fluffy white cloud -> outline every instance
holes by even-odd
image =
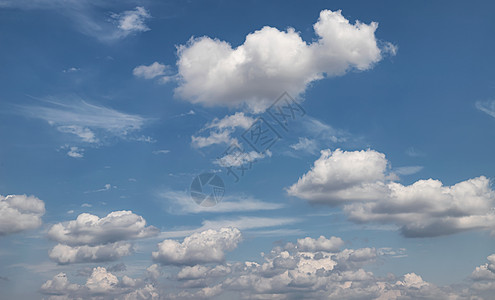
[[[152,253],[153,259],[163,264],[180,265],[194,265],[200,263],[222,262],[224,260],[225,252],[235,249],[242,238],[241,233],[237,228],[221,228],[217,230],[212,229],[190,235],[184,239],[182,243],[172,240],[165,240],[158,244],[158,251]]]
[[[186,267],[179,272],[178,279],[182,281],[189,281],[193,283],[200,281],[204,285],[218,288],[219,292],[234,298],[249,299],[298,299],[302,298],[319,299],[445,299],[455,295],[424,281],[420,276],[414,273],[410,273],[398,278],[391,274],[386,278],[377,277],[371,272],[365,271],[363,267],[375,262],[379,255],[374,248],[367,248],[338,250],[337,247],[327,245],[328,241],[335,241],[336,246],[343,242],[337,237],[313,239],[308,237],[297,240],[297,244],[288,243],[285,247],[276,247],[263,256],[264,261],[260,263],[246,261],[223,266],[228,272],[222,272],[220,284],[218,277],[211,279],[210,267],[200,266]],[[307,247],[299,247],[303,245],[311,245]],[[181,298],[180,292],[176,298]],[[319,244],[323,247],[314,247]],[[327,251],[322,248],[331,249]]]
[[[246,36],[245,43],[234,48],[227,42],[207,37],[193,38],[185,45],[181,45],[178,50],[178,67],[180,84],[176,91],[177,95],[191,102],[212,105],[239,106],[245,102],[253,111],[262,111],[284,91],[295,96],[301,94],[311,82],[330,76],[336,76],[344,74],[351,69],[366,70],[382,59],[384,52],[395,53],[396,48],[387,42],[381,49],[375,35],[378,24],[374,22],[367,24],[357,21],[353,25],[338,11],[323,10],[314,26],[317,39],[311,43],[304,42],[299,33],[292,28],[283,31],[267,26]]]
[[[88,213],[82,213],[74,220],[67,222],[55,224],[48,230],[48,237],[58,242],[73,246],[82,245],[93,245],[110,243],[125,240],[149,237],[157,234],[159,230],[152,226],[146,226],[146,219],[129,211],[115,211],[102,218]]]
[[[483,176],[463,181],[451,186],[444,186],[441,181],[432,179],[424,180],[419,180],[412,184],[405,186],[391,180],[396,177],[388,172],[388,162],[383,154],[372,150],[347,152],[338,149],[335,151],[323,150],[320,158],[316,160],[311,170],[305,174],[293,185],[288,190],[289,194],[309,201],[333,205],[341,205],[351,221],[361,223],[372,222],[397,224],[401,229],[401,233],[407,237],[419,237],[444,235],[472,229],[495,229],[495,215],[492,210],[495,200],[495,192],[491,189],[489,179]]]
[[[86,245],[82,246],[71,246],[60,244],[56,245],[49,253],[49,258],[60,264],[92,262],[110,261],[119,259],[120,257],[130,255],[133,251],[131,243],[121,242],[117,242],[103,245],[89,246]]]
[[[67,222],[55,224],[48,230],[48,237],[60,243],[49,252],[50,259],[60,264],[91,262],[109,261],[118,259],[123,256],[129,255],[133,252],[133,248],[131,244],[125,241],[129,240],[149,237],[158,234],[158,229],[152,226],[146,226],[146,222],[144,218],[129,211],[115,211],[102,218],[91,214],[85,213],[81,214],[74,220]]]
[[[301,177],[298,182],[289,188],[288,193],[294,196],[305,199],[311,202],[319,202],[332,205],[337,205],[351,201],[360,200],[376,199],[382,196],[385,192],[385,187],[382,183],[386,178],[386,174],[388,163],[384,154],[371,150],[365,150],[348,152],[338,149],[333,152],[330,150],[323,150],[319,159],[316,160],[312,169]]]
[[[313,239],[309,237],[302,239],[297,239],[297,246],[300,251],[322,251],[333,252],[337,251],[342,247],[344,243],[342,239],[337,237],[332,236],[329,240],[323,236],[321,236],[317,239]]]
[[[26,230],[38,228],[43,223],[41,218],[45,212],[45,206],[43,201],[33,196],[19,195],[11,195],[5,196],[0,195],[0,236],[20,232]]]
[[[148,66],[144,65],[141,65],[133,69],[133,75],[137,77],[140,77],[146,79],[152,79],[159,76],[165,75],[167,73],[166,71],[171,67],[158,63],[159,62],[155,62]]]

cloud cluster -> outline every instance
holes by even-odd
[[[47,235],[51,239],[59,243],[50,251],[49,255],[52,260],[60,264],[88,262],[95,262],[115,260],[123,256],[129,255],[133,252],[132,245],[128,241],[134,239],[146,238],[158,234],[158,229],[152,226],[146,226],[146,222],[144,218],[129,211],[115,211],[102,218],[91,214],[85,213],[81,214],[74,220],[68,222],[55,224],[49,230]]]
[[[287,189],[289,194],[312,202],[333,205],[341,205],[348,216],[349,220],[360,223],[391,223],[399,226],[403,235],[407,237],[420,237],[445,235],[472,229],[484,229],[495,230],[495,215],[492,210],[495,198],[495,193],[491,188],[489,179],[483,176],[466,180],[451,186],[444,186],[441,181],[430,179],[417,181],[410,185],[403,185],[392,180],[397,177],[389,172],[389,164],[384,154],[372,150],[352,151],[343,151],[339,149],[333,151],[323,150],[310,171],[305,174],[294,184]]]
[[[69,282],[66,273],[60,273],[56,275],[51,279],[46,281],[41,287],[40,291],[44,294],[51,295],[49,299],[120,299],[131,300],[160,299],[159,293],[155,286],[152,277],[148,276],[144,278],[135,279],[125,276],[120,279],[104,267],[95,267],[85,283],[81,285]]]
[[[231,251],[236,248],[238,244],[242,239],[241,232],[236,228],[228,227],[230,228],[221,228],[217,230],[212,229],[190,235],[181,243],[174,240],[165,240],[158,244],[158,251],[152,253],[153,260],[165,265],[192,265],[200,263],[216,263],[225,261],[225,251]]]
[[[334,237],[327,238],[322,236],[317,239],[307,237],[297,240],[297,244],[288,243],[284,246],[275,247],[268,254],[262,254],[264,260],[259,263],[250,261],[230,263],[212,266],[199,265],[183,267],[177,274],[177,279],[182,285],[182,291],[169,296],[174,299],[213,298],[221,296],[238,299],[381,299],[445,299],[454,295],[447,289],[441,289],[430,283],[426,282],[418,275],[414,273],[409,273],[399,278],[392,274],[384,278],[375,276],[372,272],[366,271],[364,267],[373,263],[379,258],[379,253],[375,248],[341,249],[343,242],[340,238]]]
[[[344,241],[337,237],[304,237],[273,248],[269,253],[262,253],[260,262],[250,261],[224,262],[223,252],[235,248],[240,238],[240,232],[234,228],[223,228],[217,231],[207,231],[190,235],[181,243],[161,243],[159,248],[168,252],[164,255],[165,263],[180,266],[180,268],[167,268],[173,272],[163,277],[160,268],[157,264],[147,267],[142,278],[132,278],[125,275],[119,278],[108,268],[96,267],[84,274],[87,278],[84,284],[71,283],[65,273],[59,273],[42,285],[40,291],[54,299],[71,299],[96,297],[102,299],[217,299],[320,299],[377,299],[381,300],[416,299],[489,299],[495,290],[495,255],[488,256],[488,262],[476,268],[471,275],[471,281],[458,286],[439,287],[426,281],[419,275],[412,272],[399,276],[389,273],[385,277],[377,276],[366,269],[384,256],[405,250],[388,248],[378,249],[366,247],[354,249],[344,248]],[[157,284],[163,281],[163,285]]]
[[[0,236],[16,233],[26,230],[38,228],[43,223],[41,218],[45,212],[45,205],[43,201],[33,196],[19,195],[9,195],[5,196],[0,195]]]
[[[366,24],[357,21],[353,25],[338,11],[323,10],[313,27],[317,38],[311,43],[305,42],[293,27],[283,31],[268,26],[247,35],[243,44],[234,48],[227,42],[207,37],[191,38],[187,44],[179,47],[177,64],[180,85],[175,91],[178,96],[191,102],[207,105],[237,106],[245,104],[253,111],[262,111],[284,91],[294,95],[302,94],[310,83],[325,77],[342,75],[353,69],[361,71],[369,69],[383,58],[384,53],[395,54],[396,47],[387,42],[381,47],[374,34],[379,24],[373,22]]]

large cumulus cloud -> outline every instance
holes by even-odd
[[[357,21],[353,24],[342,15],[341,11],[323,10],[313,27],[317,38],[311,43],[306,43],[295,29],[289,28],[285,31],[268,26],[247,35],[243,44],[234,48],[227,42],[205,36],[191,39],[186,45],[181,45],[178,50],[178,69],[179,85],[175,91],[178,96],[191,102],[208,105],[238,106],[244,103],[254,111],[262,111],[284,91],[296,96],[302,93],[310,83],[328,76],[336,76],[344,74],[351,69],[366,70],[381,60],[386,52],[395,53],[396,48],[389,43],[380,43],[374,35],[378,25],[375,21],[367,24]]]
[[[373,150],[349,151],[336,150],[323,150],[311,169],[294,184],[288,188],[288,194],[316,203],[332,205],[340,205],[351,221],[362,223],[374,222],[379,223],[392,223],[400,227],[402,234],[408,237],[421,237],[445,235],[473,229],[495,229],[495,215],[492,209],[495,203],[495,194],[491,187],[489,178],[482,176],[466,180],[450,186],[444,185],[441,181],[433,179],[419,180],[410,185],[404,185],[395,181],[396,177],[389,169],[389,163],[384,154]]]

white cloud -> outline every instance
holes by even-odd
[[[262,159],[266,157],[271,157],[273,153],[269,150],[266,150],[263,154],[256,151],[244,152],[240,152],[232,154],[228,154],[215,160],[214,159],[214,163],[222,167],[238,167],[256,162],[258,160]]]
[[[229,130],[225,130],[219,132],[213,131],[209,133],[211,134],[207,137],[197,136],[192,136],[191,139],[192,145],[197,148],[202,148],[218,144],[229,144],[236,143],[237,145],[237,139],[231,137],[231,131]]]
[[[166,149],[162,150],[156,150],[151,152],[156,155],[162,154],[166,154],[170,152],[170,150],[165,150]]]
[[[208,230],[192,234],[184,239],[182,243],[172,240],[165,240],[158,244],[158,251],[152,253],[153,259],[162,264],[181,265],[194,265],[200,263],[222,262],[225,257],[225,252],[234,250],[242,238],[240,231],[236,228],[228,227],[230,228],[221,228],[218,230]]]
[[[201,136],[192,136],[191,138],[193,147],[201,148],[217,144],[238,144],[237,139],[230,136],[238,128],[247,129],[254,123],[255,119],[249,116],[247,116],[242,112],[237,112],[232,115],[227,115],[220,119],[216,118],[211,122],[205,125],[203,129],[199,132],[209,131],[209,136],[205,137]]]
[[[392,181],[394,174],[387,174],[388,162],[383,154],[372,150],[347,152],[339,149],[335,151],[323,150],[320,158],[316,160],[311,170],[305,174],[293,185],[288,190],[289,194],[309,201],[333,205],[342,205],[345,212],[350,220],[359,223],[391,223],[401,227],[401,233],[407,237],[419,237],[444,235],[472,229],[484,229],[495,230],[495,215],[492,210],[495,199],[495,194],[490,185],[490,181],[483,176],[463,181],[451,186],[444,186],[438,179],[419,180],[408,186]]]
[[[348,152],[338,149],[333,152],[330,150],[325,150],[321,151],[321,156],[315,162],[311,170],[300,178],[297,183],[291,186],[288,191],[289,194],[313,202],[321,202],[327,204],[336,205],[355,200],[360,200],[375,199],[383,195],[385,187],[379,183],[385,181],[388,164],[385,155],[372,150],[365,150]]]
[[[76,158],[80,158],[84,157],[84,149],[82,149],[78,147],[73,146],[71,147],[70,147],[68,152],[67,153],[68,156],[71,157]]]
[[[159,76],[165,75],[170,72],[165,72],[170,69],[170,66],[164,65],[157,62],[155,62],[148,66],[144,65],[142,65],[138,66],[133,69],[133,75],[137,77],[140,77],[146,79],[152,79]]]
[[[38,9],[49,10],[62,15],[75,25],[75,28],[83,34],[93,37],[102,42],[109,43],[115,42],[133,34],[151,30],[146,24],[146,21],[151,18],[149,11],[142,7],[137,7],[133,10],[124,11],[120,13],[109,13],[108,9],[112,7],[117,8],[120,2],[107,2],[103,3],[99,1],[82,0],[0,0],[0,7],[12,7],[22,9]]]
[[[378,277],[362,268],[375,262],[379,255],[374,248],[347,249],[339,250],[343,243],[342,239],[335,237],[314,239],[307,237],[298,240],[297,246],[289,242],[283,247],[277,246],[268,253],[262,253],[263,261],[259,263],[250,261],[231,263],[214,266],[195,265],[182,268],[177,275],[178,282],[183,282],[181,292],[169,296],[174,299],[189,299],[193,293],[189,291],[188,286],[198,286],[217,290],[216,296],[222,293],[230,298],[243,299],[379,299],[446,299],[454,295],[424,281],[420,276],[414,273],[409,273],[399,278],[391,274],[386,278]],[[310,245],[305,248],[301,245]]]
[[[8,195],[4,197],[0,195],[0,236],[16,233],[26,230],[38,228],[43,223],[41,218],[45,212],[45,205],[43,201],[33,196],[19,195]]]
[[[60,132],[73,134],[79,137],[82,141],[90,143],[96,143],[99,141],[98,140],[95,136],[94,132],[93,132],[88,128],[83,127],[74,125],[65,125],[63,126],[56,127]]]
[[[277,203],[265,202],[251,197],[243,196],[226,196],[221,202],[214,206],[208,207],[197,205],[186,192],[176,191],[167,191],[160,194],[161,197],[167,200],[168,213],[179,214],[202,213],[208,212],[213,213],[238,212],[256,211],[267,210],[274,210],[283,208],[284,204]]]
[[[178,66],[180,85],[175,91],[177,95],[191,102],[210,105],[238,106],[244,103],[254,111],[262,111],[284,91],[294,95],[302,94],[311,82],[327,77],[342,75],[353,68],[360,71],[372,68],[374,64],[380,61],[385,53],[395,54],[396,48],[387,42],[380,50],[375,34],[378,25],[374,22],[367,24],[357,21],[353,24],[343,17],[340,11],[323,10],[314,28],[317,39],[309,44],[301,39],[301,35],[292,28],[282,31],[268,26],[247,35],[244,44],[234,48],[227,42],[207,37],[193,38],[185,45],[181,45],[178,50]]]
[[[59,273],[53,277],[53,279],[46,281],[41,287],[41,291],[44,293],[55,295],[64,295],[64,294],[76,291],[80,288],[79,285],[70,283],[65,273]]]
[[[80,71],[80,68],[73,67],[69,67],[71,68],[65,69],[61,72],[66,73],[71,73],[75,72]]]
[[[160,299],[160,294],[153,283],[148,282],[148,278],[140,278],[134,279],[124,275],[120,279],[104,267],[94,267],[90,275],[82,285],[70,283],[65,273],[59,273],[51,279],[46,281],[41,287],[40,292],[47,295],[53,295],[48,299],[116,299],[133,300]]]
[[[132,33],[149,31],[151,29],[144,22],[151,17],[150,13],[143,7],[138,6],[133,10],[125,11],[121,13],[117,14],[112,14],[112,18],[116,20],[118,27],[121,31],[123,36],[125,36]]]
[[[291,148],[297,151],[304,151],[312,154],[316,153],[318,148],[315,140],[309,139],[305,137],[303,138],[300,137],[298,143],[290,145]]]
[[[51,125],[56,126],[57,130],[77,136],[82,142],[91,143],[96,143],[106,136],[119,137],[123,138],[132,132],[139,131],[144,125],[147,120],[141,116],[123,113],[116,110],[101,106],[88,103],[84,100],[80,100],[64,102],[51,100],[45,100],[43,106],[25,106],[21,108],[25,115],[47,121]],[[97,138],[98,133],[101,137]]]
[[[67,222],[55,224],[48,230],[48,237],[58,242],[72,246],[85,245],[94,245],[110,243],[125,240],[143,238],[152,236],[158,234],[158,229],[152,226],[146,226],[146,222],[144,218],[129,211],[115,211],[100,219],[98,216],[86,213],[81,214],[74,220]]]
[[[302,239],[297,239],[297,244],[298,250],[303,251],[320,251],[335,252],[339,250],[344,244],[343,240],[340,238],[332,236],[329,240],[323,236],[321,236],[317,239],[313,239],[309,237]]]
[[[475,104],[476,108],[485,113],[495,118],[495,100],[491,100],[493,101],[477,101]]]
[[[116,260],[124,256],[130,255],[133,251],[131,243],[121,242],[112,243],[103,245],[89,246],[86,245],[82,246],[71,246],[60,244],[56,245],[53,249],[50,250],[49,255],[50,259],[60,264],[79,263],[94,262],[111,261]]]
[[[249,116],[247,116],[242,112],[237,112],[232,115],[227,115],[221,119],[216,118],[210,123],[205,126],[208,129],[212,128],[219,129],[225,129],[227,128],[234,129],[238,127],[245,129],[247,129],[254,123],[255,119]]]
[[[152,226],[146,226],[146,221],[142,217],[135,214],[130,211],[115,211],[102,218],[86,213],[81,214],[74,220],[67,222],[55,224],[49,229],[47,234],[49,238],[59,243],[49,252],[50,259],[60,264],[112,261],[133,253],[133,245],[126,241],[130,240],[150,237],[158,234],[158,229]]]

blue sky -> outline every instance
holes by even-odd
[[[452,1],[310,1],[68,1],[46,0],[22,1],[0,0],[0,299],[243,299],[416,299],[469,299],[472,295],[488,300],[495,289],[495,193],[492,187],[495,116],[494,39],[493,3]],[[190,183],[201,173],[213,173],[224,181],[225,193],[219,204],[205,209],[190,198]],[[280,137],[270,148],[252,149],[245,139],[258,122],[271,125]],[[269,114],[282,104],[300,105],[285,129]],[[226,151],[242,147],[242,154]],[[241,177],[239,167],[248,168]],[[227,171],[236,170],[237,178]]]

